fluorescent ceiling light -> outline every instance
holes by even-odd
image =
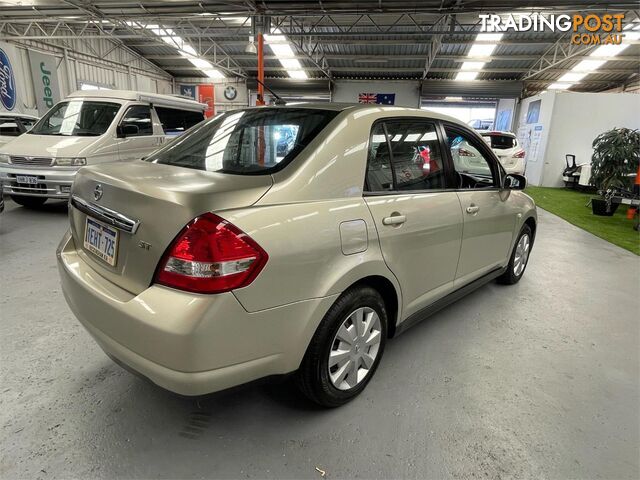
[[[131,27],[138,28],[144,28],[151,31],[169,45],[176,48],[181,56],[187,59],[196,67],[212,79],[224,79],[225,77],[221,71],[215,68],[212,63],[204,59],[197,58],[197,52],[192,46],[179,36],[175,34],[174,29],[160,27],[159,25],[151,24],[145,26],[136,22],[127,21],[126,24]]]
[[[487,57],[491,55],[497,46],[496,44],[473,44],[467,56],[470,57]]]
[[[617,45],[613,44],[608,45],[603,45],[598,47],[595,51],[590,54],[590,56],[595,57],[609,57],[614,56],[618,54],[627,48],[630,44],[619,44]]]
[[[308,79],[308,77],[305,71],[303,70],[290,70],[287,72],[290,78],[302,80]]]
[[[559,83],[554,83],[548,86],[547,89],[552,90],[565,90],[569,88],[574,84],[570,83],[561,83],[557,82]]]
[[[286,59],[281,59],[279,60],[282,66],[287,69],[294,70],[301,70],[302,68],[300,62],[296,59],[288,59],[284,58]]]
[[[468,61],[464,61],[461,66],[461,70],[466,70],[477,71],[481,70],[485,63],[485,62]]]
[[[296,57],[292,49],[289,44],[269,44],[273,54],[280,58],[289,58]]]
[[[455,80],[460,81],[469,81],[474,80],[477,76],[479,72],[467,71],[461,71],[456,74]]]
[[[208,69],[212,68],[212,64],[208,61],[203,59],[197,58],[188,58],[188,59],[194,66],[199,68],[202,69]]]
[[[558,79],[559,82],[577,82],[583,79],[587,74],[588,73],[578,73],[570,72],[565,74]]]
[[[274,33],[264,35],[264,38],[274,54],[278,59],[280,63],[287,71],[287,73],[290,78],[303,80],[308,78],[308,77],[301,64],[295,57],[296,56],[294,51],[287,39],[277,27],[273,32]]]
[[[463,99],[463,97],[459,96],[447,96],[449,97],[445,97],[445,101],[462,101]]]
[[[499,41],[503,37],[504,33],[479,33],[476,38],[476,42],[495,42]]]
[[[224,74],[221,71],[214,68],[210,68],[212,69],[206,69],[202,70],[209,78],[214,79],[223,79],[225,78]]]
[[[603,65],[607,61],[601,60],[584,60],[576,64],[572,69],[572,71],[577,72],[584,72],[589,73],[596,70]]]

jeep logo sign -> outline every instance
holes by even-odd
[[[0,48],[0,100],[4,108],[8,110],[13,110],[15,106],[17,95],[14,74],[9,58],[6,52]]]
[[[29,51],[29,57],[38,111],[40,115],[44,114],[60,100],[59,85],[57,71],[57,64],[56,57],[33,51]]]

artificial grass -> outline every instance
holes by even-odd
[[[536,205],[593,234],[640,256],[640,233],[633,229],[633,220],[626,219],[627,205],[620,205],[615,214],[611,217],[593,215],[590,205],[586,206],[590,198],[598,196],[593,193],[587,193],[561,188],[527,186],[525,192],[535,200]]]

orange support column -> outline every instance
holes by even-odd
[[[258,33],[257,37],[257,41],[258,73],[257,72],[259,83],[258,81],[258,86],[257,105],[265,105],[264,96],[264,55],[263,51],[264,45],[263,33]]]

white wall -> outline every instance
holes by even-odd
[[[576,154],[576,163],[591,163],[592,142],[599,134],[616,127],[640,128],[640,95],[629,93],[601,93],[547,92],[524,100],[520,106],[518,135],[527,153],[527,178],[531,184],[554,187],[563,186],[561,175],[565,165],[565,154]],[[542,100],[539,123],[526,125],[526,116],[529,104],[538,99]],[[535,127],[542,127],[542,133],[536,155],[532,155],[531,148],[526,143],[527,137],[532,138],[535,134]]]
[[[334,86],[331,97],[331,102],[346,103],[358,103],[358,97],[360,93],[387,94],[395,94],[395,105],[407,107],[420,108],[420,98],[419,83],[416,81],[382,81],[350,80],[336,80]]]
[[[577,93],[564,92],[557,93],[553,110],[552,123],[553,130],[548,142],[545,154],[544,171],[540,183],[545,186],[562,186],[561,173],[565,165],[565,154],[570,153],[576,155],[576,163],[591,163],[591,158],[593,151],[592,142],[600,134],[615,127],[640,128],[640,96],[632,93]]]

